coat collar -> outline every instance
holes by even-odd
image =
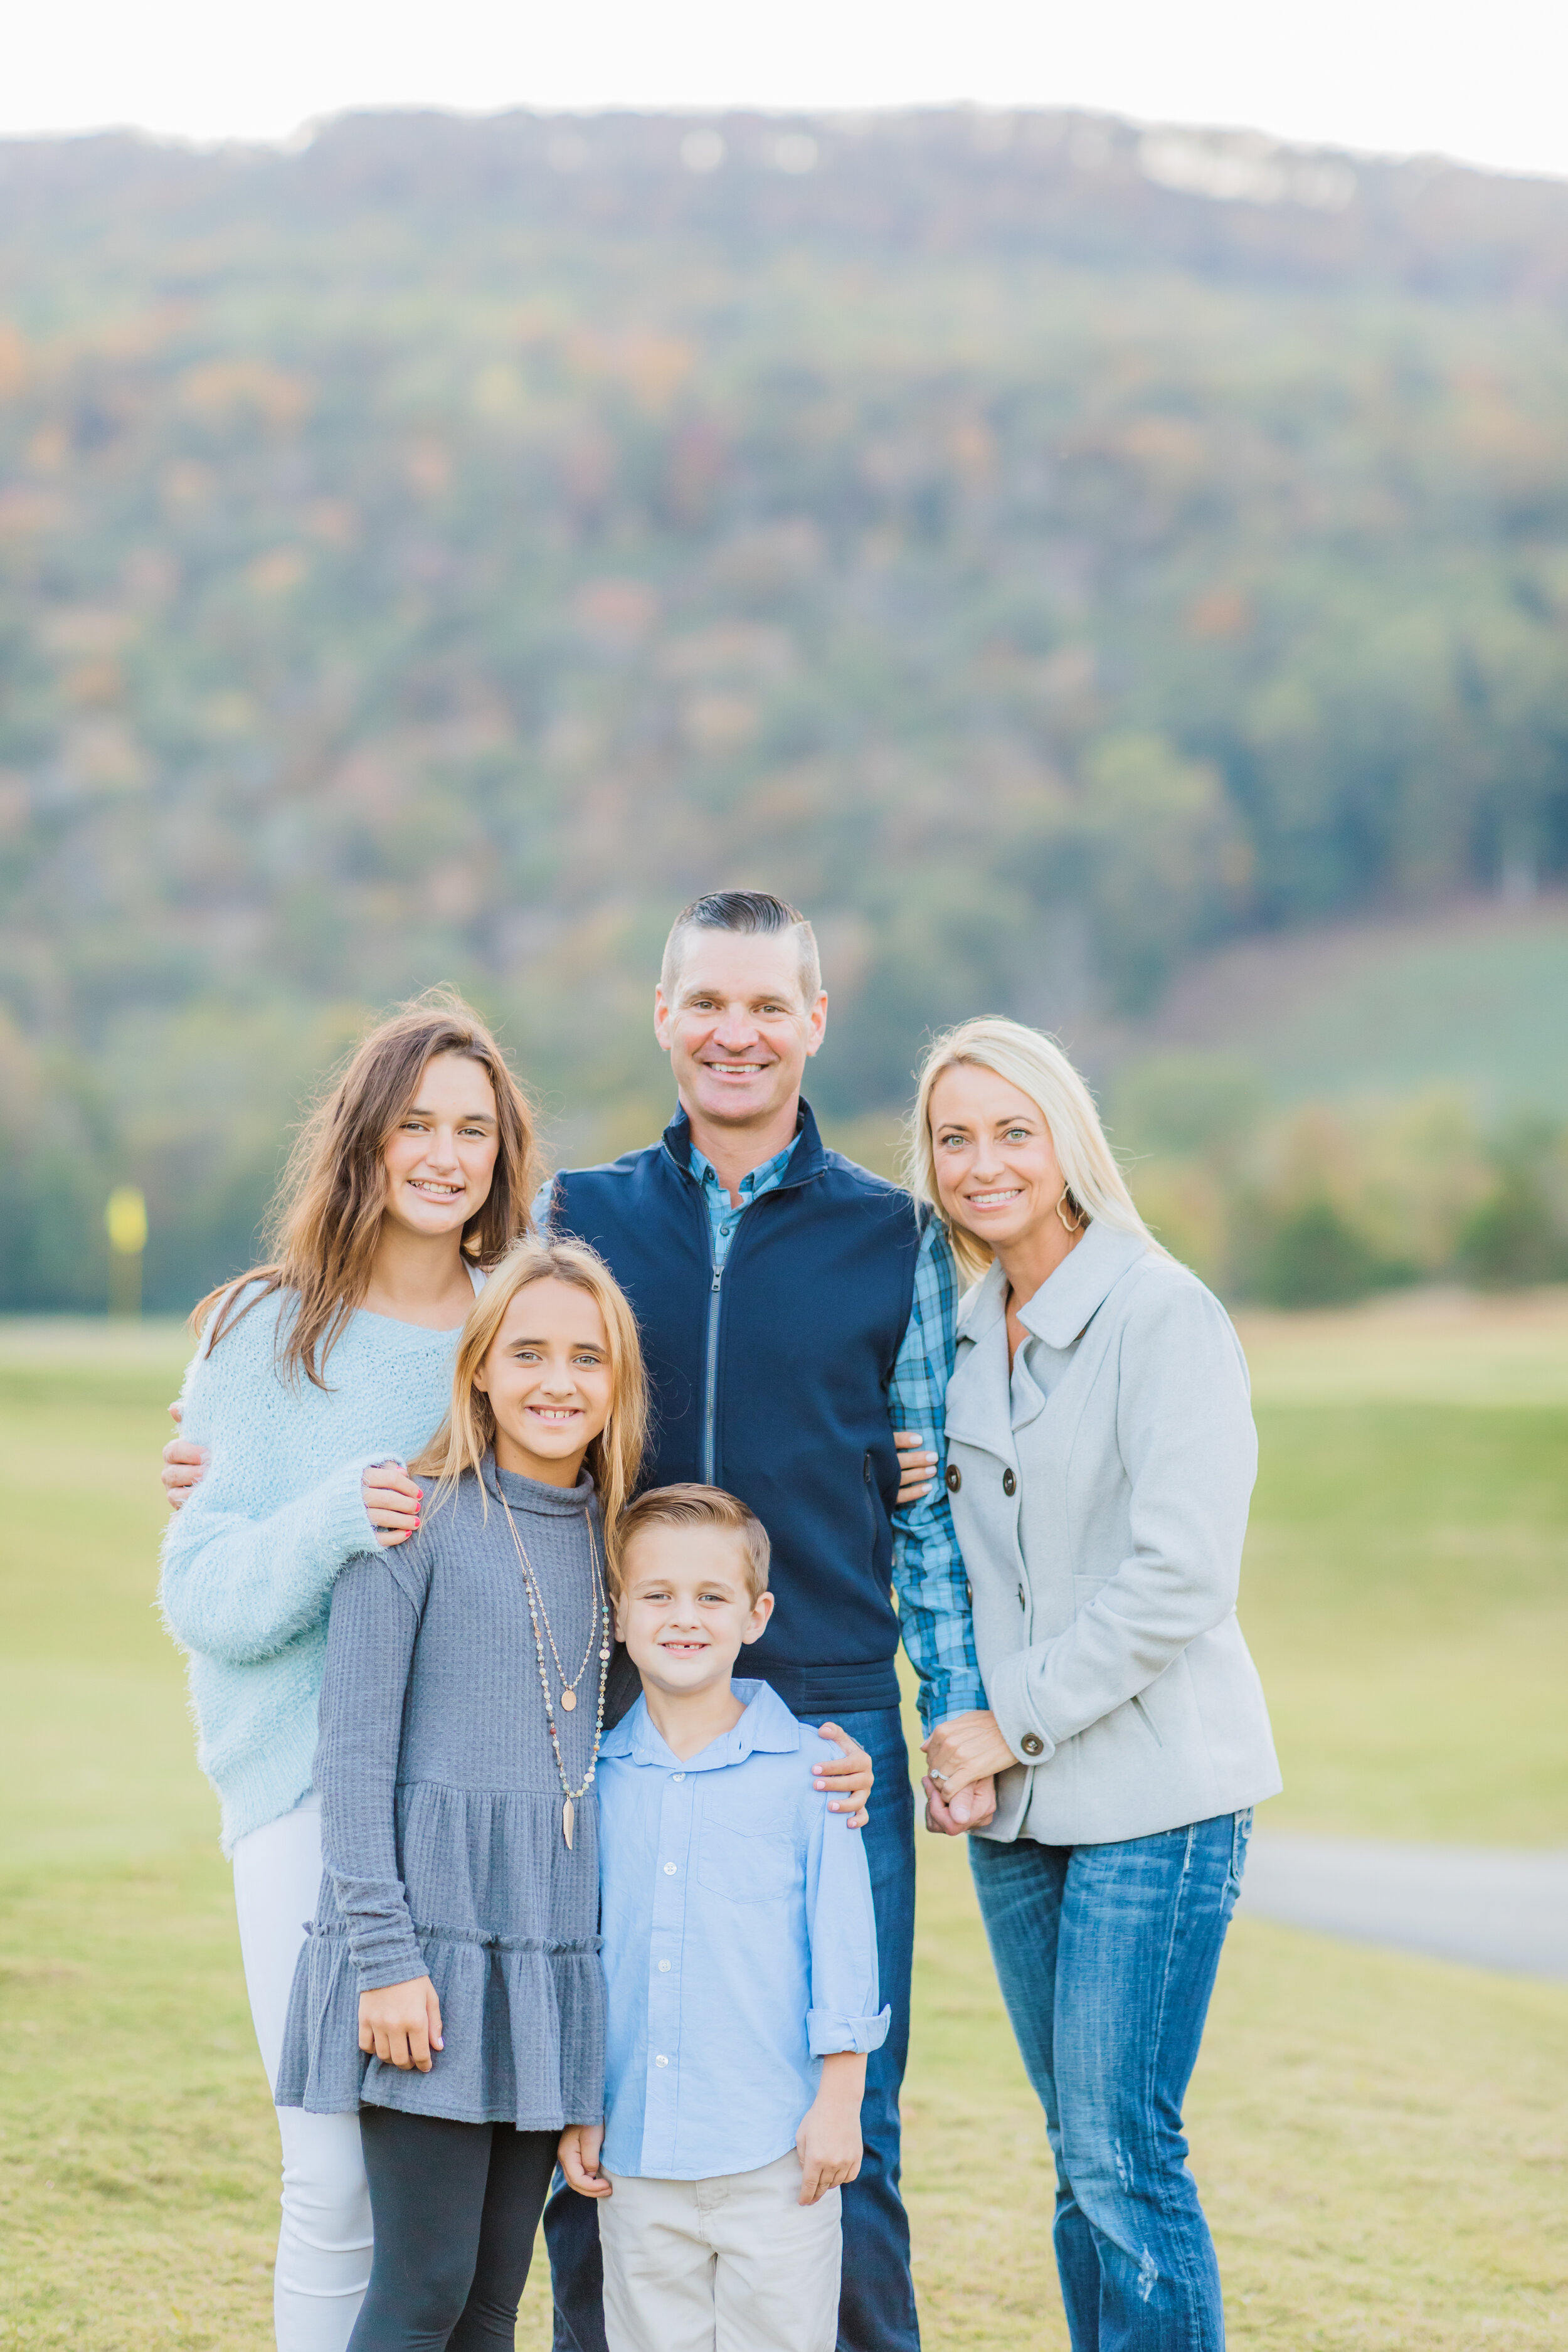
[[[692,1772],[718,1769],[741,1762],[753,1753],[797,1753],[801,1744],[800,1725],[768,1683],[733,1678],[731,1691],[744,1702],[744,1712],[731,1729],[693,1758],[678,1759],[654,1727],[643,1696],[602,1742],[601,1756],[626,1759],[634,1764]]]
[[[1147,1251],[1142,1237],[1102,1223],[1093,1223],[1072,1252],[1019,1310],[1019,1319],[1029,1332],[1058,1349],[1069,1346],[1078,1338],[1122,1275]],[[961,1301],[955,1318],[956,1337],[978,1342],[1005,1313],[1007,1284],[1001,1266],[994,1262]]]
[[[1079,1338],[1113,1287],[1131,1265],[1146,1254],[1147,1244],[1142,1237],[1098,1222],[1091,1224],[1080,1242],[1018,1312],[1023,1327],[1053,1349],[1066,1349]]]
[[[773,1190],[782,1191],[796,1187],[821,1173],[826,1162],[826,1151],[809,1104],[801,1097],[796,1129],[798,1139],[778,1185]],[[684,1107],[679,1107],[663,1134],[663,1147],[680,1174],[691,1182],[690,1159],[691,1142],[689,1122]]]

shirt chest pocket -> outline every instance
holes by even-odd
[[[793,1814],[781,1809],[768,1817],[739,1822],[708,1817],[700,1828],[696,1875],[706,1891],[740,1905],[775,1904],[788,1899],[804,1882]]]

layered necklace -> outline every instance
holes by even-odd
[[[612,1654],[610,1614],[591,1513],[584,1507],[592,1566],[594,1600],[587,1646],[576,1675],[568,1680],[550,1623],[540,1583],[521,1538],[507,1498],[500,1493],[501,1503],[519,1558],[531,1623],[550,1738],[563,1796],[562,1823],[565,1847],[573,1848],[575,1808],[594,1780],[602,1737],[608,1664]],[[562,1711],[571,1714],[577,1706],[577,1686],[583,1680],[597,1642],[600,1663],[595,1731],[587,1770],[579,1787],[572,1789],[563,1763],[556,1722],[556,1705],[546,1661],[546,1642],[556,1669]]]

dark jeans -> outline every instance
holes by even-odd
[[[558,2133],[519,2131],[508,2124],[477,2125],[367,2105],[359,2114],[375,2237],[371,2280],[348,2347],[350,2352],[481,2352],[485,2347],[514,2347],[518,2308],[528,2274],[535,2232],[553,2173]]]
[[[1186,2159],[1181,2109],[1198,2051],[1225,1935],[1237,1897],[1251,1822],[1250,1811],[1121,1843],[1062,1847],[970,1840],[973,1874],[997,1974],[1027,2074],[1044,2108],[1058,2177],[1054,2242],[1073,2352],[1224,2352],[1224,2320],[1217,2261]]]
[[[900,2197],[900,2092],[907,2057],[915,1900],[913,1797],[906,1741],[897,1709],[849,1713],[833,1719],[871,1754],[877,1779],[865,1840],[876,1911],[881,1998],[893,2011],[888,2040],[868,2060],[862,2118],[864,2154],[859,2179],[842,2191],[844,2255],[838,2335],[839,2352],[918,2352],[920,2338],[910,2266],[909,2222]],[[602,2272],[595,2204],[562,2186],[544,2214],[555,2302],[553,2352],[606,2352],[602,2307]]]

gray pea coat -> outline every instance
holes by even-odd
[[[1262,1687],[1235,1615],[1240,1561],[1258,1454],[1244,1355],[1224,1307],[1194,1276],[1131,1235],[1097,1223],[1019,1313],[1028,1336],[1009,1378],[1004,1275],[995,1265],[962,1302],[945,1418],[952,1509],[971,1586],[977,1654],[990,1704],[1018,1765],[1001,1776],[992,1839],[1066,1845],[1126,1840],[1252,1806],[1281,1787]]]

